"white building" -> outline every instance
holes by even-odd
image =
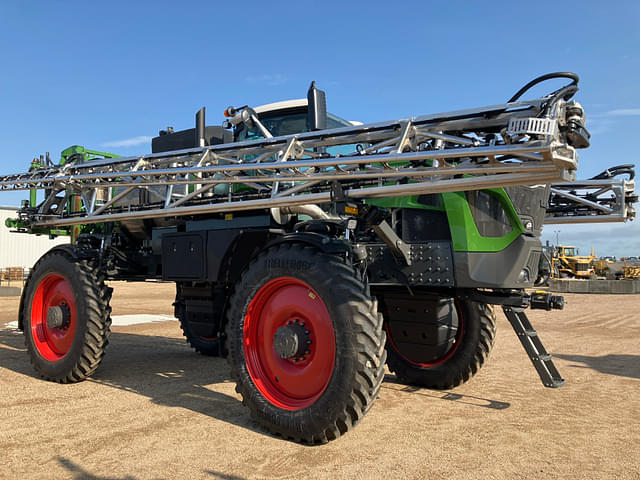
[[[52,240],[47,235],[34,235],[23,233],[12,233],[10,229],[6,227],[5,222],[6,218],[13,218],[17,217],[17,207],[0,206],[0,268],[15,267],[31,268],[40,257],[47,251],[56,245],[67,243],[70,241],[69,237],[58,237]]]

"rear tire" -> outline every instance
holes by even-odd
[[[399,381],[406,384],[436,389],[450,389],[456,387],[469,380],[477,373],[487,360],[494,343],[496,328],[495,314],[489,305],[454,298],[453,303],[458,321],[456,336],[451,338],[451,346],[438,357],[427,361],[413,357],[411,352],[416,351],[405,348],[399,338],[394,338],[393,330],[389,323],[389,314],[385,311],[385,329],[387,333],[387,365],[390,371],[394,373]]]
[[[187,343],[197,352],[203,355],[216,357],[221,356],[226,356],[226,352],[224,344],[224,339],[219,335],[212,336],[208,337],[200,335],[193,331],[187,318],[186,307],[186,303],[182,293],[182,287],[178,283],[177,286],[176,298],[174,304],[174,315],[179,321],[180,326]]]
[[[343,434],[355,425],[370,408],[378,394],[384,374],[385,340],[382,318],[366,287],[348,261],[338,256],[326,254],[313,247],[297,244],[285,244],[270,248],[253,260],[242,275],[230,300],[227,329],[229,352],[228,360],[237,383],[236,388],[254,418],[272,432],[305,443],[325,443]]]
[[[216,357],[225,356],[224,349],[221,353],[221,345],[219,337],[204,337],[194,334],[191,330],[188,324],[184,319],[183,313],[179,313],[179,308],[176,304],[175,311],[175,315],[178,319],[180,323],[180,327],[187,342],[194,350],[202,355]]]
[[[104,284],[104,276],[87,262],[76,258],[73,249],[52,249],[35,264],[26,287],[21,315],[24,325],[25,343],[33,365],[40,375],[45,379],[62,383],[71,383],[83,380],[97,369],[103,357],[108,341],[111,323],[109,301],[113,290]]]

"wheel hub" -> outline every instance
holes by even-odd
[[[64,302],[59,305],[49,307],[46,312],[46,323],[49,328],[58,328],[62,329],[67,328],[69,324],[71,319],[71,313],[69,308]]]
[[[275,332],[273,338],[273,346],[276,352],[281,358],[286,359],[302,356],[306,353],[309,353],[308,346],[310,343],[308,335],[310,331],[305,329],[304,322],[300,322],[298,318],[280,327]]]
[[[295,277],[280,276],[267,281],[255,292],[246,308],[242,334],[244,360],[251,380],[260,393],[272,404],[287,410],[298,410],[314,403],[327,386],[332,376],[336,349],[332,319],[323,300],[307,283]],[[314,347],[322,344],[322,348]]]

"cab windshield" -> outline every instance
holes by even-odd
[[[307,120],[307,112],[306,107],[293,109],[281,110],[274,112],[269,112],[258,115],[259,120],[274,137],[302,133],[308,131]],[[256,126],[247,127],[247,125],[241,124],[235,130],[236,141],[241,141],[257,139],[264,137],[260,131]],[[349,122],[327,112],[327,127],[328,129],[352,126]]]

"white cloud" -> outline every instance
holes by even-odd
[[[614,125],[614,121],[609,118],[595,117],[596,116],[589,117],[588,115],[586,123],[586,127],[591,135],[599,135],[612,130]]]
[[[144,144],[148,144],[153,138],[149,136],[138,136],[130,138],[127,139],[117,140],[106,142],[101,144],[101,146],[106,147],[128,147],[140,145]]]
[[[608,111],[605,115],[608,116],[640,116],[640,108],[628,108],[626,109],[616,109]]]
[[[609,119],[615,117],[640,116],[640,108],[622,108],[620,109],[614,109],[603,112],[597,113],[591,113],[587,111],[587,119]]]
[[[587,112],[587,128],[592,135],[599,135],[612,130],[615,125],[615,118],[621,117],[640,116],[640,108],[625,108],[621,109],[614,109],[599,113],[591,113]]]
[[[279,73],[275,74],[264,74],[256,76],[250,76],[245,78],[245,82],[252,84],[265,84],[271,86],[276,86],[281,85],[287,82],[288,78],[282,74]]]

